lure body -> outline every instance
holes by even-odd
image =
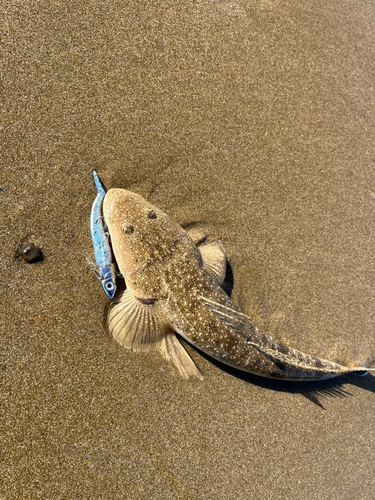
[[[97,195],[93,203],[91,213],[91,235],[94,251],[96,264],[98,267],[96,274],[102,285],[104,291],[109,298],[112,299],[116,290],[116,275],[115,266],[112,262],[112,254],[108,234],[105,230],[102,213],[102,204],[106,193],[95,171],[92,171],[97,192]]]

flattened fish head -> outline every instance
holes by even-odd
[[[161,283],[165,268],[170,260],[181,254],[187,254],[191,257],[199,254],[194,244],[183,229],[162,211],[145,200],[142,196],[123,189],[110,189],[105,196],[103,204],[103,212],[110,235],[113,249],[118,266],[125,279],[127,286],[131,288],[134,294],[139,297],[157,298],[155,290]]]

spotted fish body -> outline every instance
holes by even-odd
[[[176,331],[186,340],[210,356],[226,364],[244,371],[271,378],[306,380],[329,378],[348,372],[363,372],[366,368],[351,368],[297,351],[261,332],[252,324],[249,318],[241,313],[219,285],[224,280],[226,259],[224,250],[219,242],[197,247],[186,232],[166,214],[137,194],[121,189],[110,189],[104,198],[103,209],[118,267],[126,281],[127,289],[111,310],[109,316],[109,328],[117,341],[125,347],[137,351],[159,350],[165,358],[173,362],[183,376],[202,378],[200,372],[175,336]]]

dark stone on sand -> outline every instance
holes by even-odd
[[[44,259],[42,251],[40,248],[32,243],[24,243],[19,247],[18,251],[18,255],[22,257],[24,261],[30,264],[38,262],[43,260]]]

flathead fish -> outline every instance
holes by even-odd
[[[330,378],[347,372],[366,373],[367,367],[347,367],[337,363],[302,353],[276,340],[262,332],[243,314],[220,287],[225,277],[226,257],[222,244],[218,241],[197,247],[184,229],[159,209],[148,202],[141,196],[123,189],[110,189],[104,199],[103,210],[118,267],[125,279],[127,288],[110,310],[108,319],[109,329],[117,341],[126,348],[135,351],[159,350],[167,360],[173,362],[182,376],[203,378],[195,364],[177,338],[175,332],[187,341],[210,356],[228,365],[244,371],[271,378],[298,380],[312,380]]]

